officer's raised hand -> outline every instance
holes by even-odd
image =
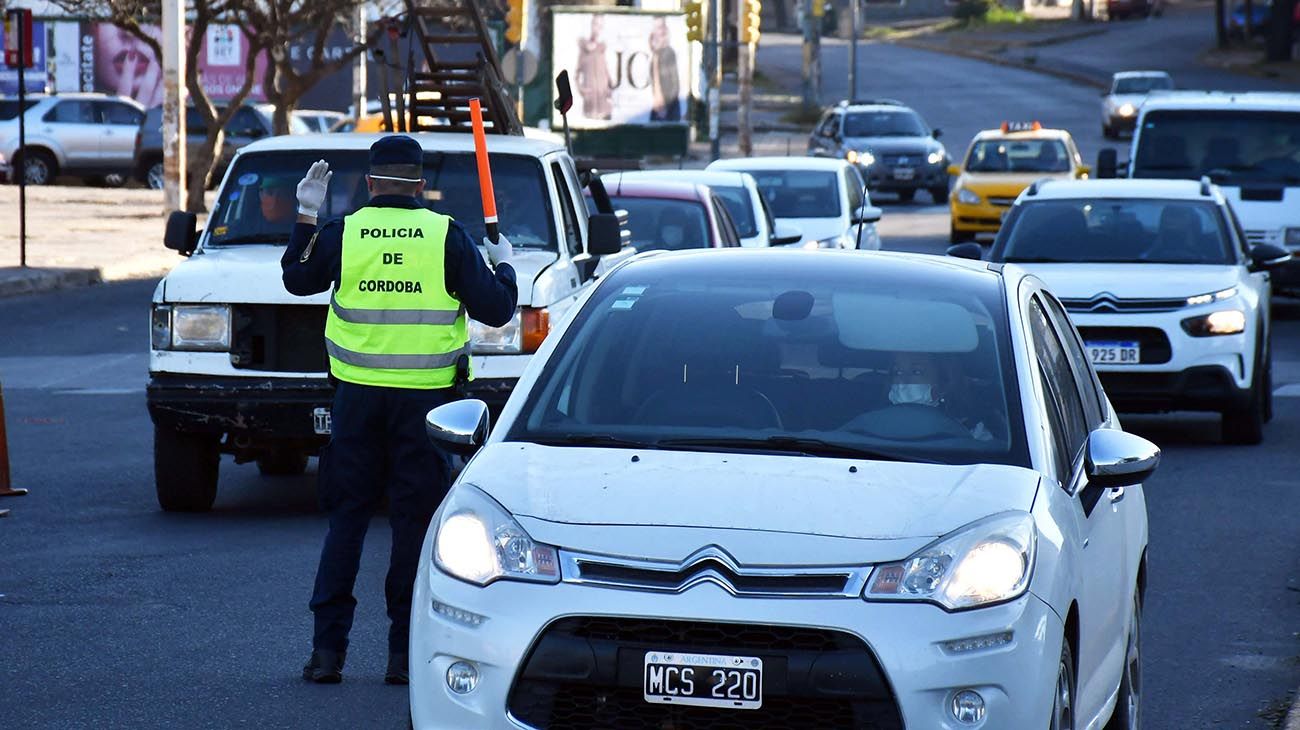
[[[317,160],[309,169],[306,175],[299,183],[296,190],[299,216],[311,219],[307,222],[314,223],[324,202],[329,181],[332,175],[328,163],[323,160]]]
[[[483,238],[483,242],[490,262],[494,268],[501,263],[508,263],[512,256],[512,245],[508,239],[504,234],[498,233],[498,242],[494,244],[488,237]]]

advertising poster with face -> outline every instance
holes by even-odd
[[[575,128],[598,128],[621,124],[681,123],[686,115],[690,60],[684,15],[678,13],[576,12],[555,11],[553,18],[553,59],[555,72],[568,70],[576,101],[569,113],[569,124]],[[557,112],[553,120],[556,125],[562,123]]]

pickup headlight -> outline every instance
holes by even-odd
[[[157,350],[199,351],[228,351],[230,344],[230,308],[226,305],[160,305],[153,306],[151,317],[151,347]]]
[[[1237,310],[1222,310],[1201,316],[1184,319],[1181,323],[1184,330],[1193,337],[1202,337],[1232,335],[1243,333],[1246,325],[1246,318],[1244,312]]]
[[[469,320],[469,334],[474,354],[526,354],[535,352],[549,333],[549,312],[546,308],[520,307],[507,325],[500,327],[490,327],[474,320]]]
[[[1037,532],[1032,516],[1027,512],[1014,511],[994,515],[961,528],[926,547],[904,561],[876,566],[870,577],[864,598],[870,601],[922,601],[935,603],[949,610],[967,609],[1014,599],[1027,589],[1035,561]]]
[[[977,205],[981,203],[981,199],[979,195],[965,188],[959,188],[956,193],[957,202],[970,205]]]
[[[559,580],[558,554],[556,548],[535,542],[504,508],[479,489],[465,484],[456,488],[443,508],[436,530],[433,551],[434,564],[445,573],[461,580],[483,586],[502,579],[556,584]]]

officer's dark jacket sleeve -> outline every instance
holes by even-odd
[[[306,296],[329,290],[338,279],[341,265],[343,219],[331,219],[318,228],[310,224],[295,222],[291,237],[281,261],[283,284],[289,293],[299,296]]]

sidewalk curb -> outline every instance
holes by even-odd
[[[0,298],[64,289],[90,286],[102,283],[103,277],[100,268],[38,268],[0,267]]]
[[[1058,78],[1098,89],[1108,88],[1106,83],[1090,75],[1028,63],[983,52],[937,46],[907,39],[896,39],[885,42],[905,47],[974,60],[1005,67],[1018,69]]]

